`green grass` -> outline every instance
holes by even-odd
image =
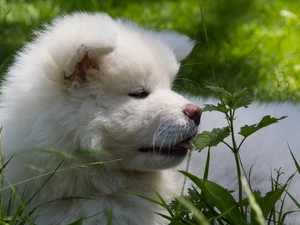
[[[269,100],[287,100],[300,101],[300,44],[300,4],[293,0],[222,0],[218,1],[208,0],[199,1],[195,0],[167,0],[163,1],[137,0],[120,1],[114,0],[65,1],[53,0],[0,0],[0,66],[0,72],[3,73],[12,60],[5,60],[16,52],[24,43],[32,38],[32,30],[40,28],[42,24],[57,16],[74,11],[101,11],[109,13],[113,17],[124,17],[132,20],[148,28],[155,29],[173,29],[186,34],[197,41],[197,45],[188,59],[184,62],[178,78],[174,86],[176,90],[190,92],[196,95],[209,93],[203,85],[217,85],[222,86],[231,91],[247,87],[251,93],[255,94],[258,99]]]
[[[83,2],[78,0],[73,1],[43,0],[30,1],[10,0],[0,0],[0,65],[26,42],[32,38],[32,30],[40,28],[41,24],[59,15],[74,11],[104,11],[115,17],[126,17],[148,28],[155,29],[173,29],[187,34],[198,42],[191,56],[183,64],[179,78],[176,82],[175,89],[190,92],[194,94],[205,94],[209,92],[203,88],[203,84],[214,85],[214,73],[216,80],[216,84],[230,90],[240,89],[245,86],[260,99],[267,100],[291,100],[296,101],[300,100],[300,94],[298,90],[300,86],[300,46],[296,43],[300,43],[300,4],[291,0],[264,0],[260,1],[248,0],[226,0],[214,1],[210,0],[196,1],[185,0],[177,1],[149,1],[145,0],[131,1],[100,1],[92,0]],[[2,72],[8,66],[2,66]],[[200,5],[202,5],[202,16],[201,14]],[[208,38],[206,39],[205,30]]]

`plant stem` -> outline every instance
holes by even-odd
[[[229,121],[230,131],[231,131],[232,143],[233,146],[232,151],[235,152],[233,153],[238,152],[239,148],[238,150],[237,145],[235,140],[235,136],[233,123],[234,119],[234,110],[230,110],[229,113],[230,113],[228,117]]]
[[[190,151],[189,150],[188,155],[187,163],[185,171],[187,171],[188,173],[190,164],[192,152]],[[187,179],[186,175],[185,177],[184,175],[184,182],[182,187],[181,194],[182,196],[184,193],[185,187]]]
[[[236,164],[238,183],[238,198],[240,202],[242,199],[242,187],[241,172],[241,168],[239,154],[239,149],[237,146],[235,138],[234,127],[233,125],[235,112],[234,110],[230,110],[229,112],[229,116],[227,113],[226,116],[230,127],[232,142],[232,150],[234,154]],[[241,214],[245,217],[245,215],[243,207],[241,205],[240,210]]]
[[[239,200],[240,202],[242,199],[242,187],[241,172],[239,157],[239,153],[238,152],[234,152],[235,159],[237,172],[238,182],[238,186],[239,194],[238,192]],[[241,213],[245,216],[244,211],[242,205],[240,208]]]

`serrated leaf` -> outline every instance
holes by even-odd
[[[213,91],[217,94],[224,99],[232,99],[234,97],[232,93],[231,95],[231,93],[227,91],[223,88],[216,86],[207,86],[205,87]]]
[[[246,96],[242,96],[236,99],[234,105],[233,103],[232,109],[237,109],[243,107],[247,108],[251,103],[252,101],[252,97],[249,95],[244,95]]]
[[[230,135],[230,131],[229,127],[224,127],[222,128],[216,128],[209,132],[210,131],[205,131],[201,133],[193,140],[193,144],[197,150],[201,151],[202,150],[207,147],[217,146],[217,145]]]
[[[218,111],[223,113],[227,113],[230,109],[229,109],[223,104],[218,103],[217,107],[216,105],[209,104],[205,104],[202,110],[203,112],[208,111]]]
[[[234,101],[234,95],[231,93],[227,91],[223,88],[216,86],[206,86],[206,87],[215,92],[218,96],[218,97],[223,105],[231,107]]]
[[[209,225],[210,224],[206,217],[197,209],[198,208],[194,206],[190,201],[186,200],[186,198],[179,197],[178,199],[177,197],[178,202],[180,202],[180,204],[189,209],[194,215],[198,223],[197,224],[205,225]],[[188,223],[191,224],[195,224],[193,223]],[[177,222],[176,224],[178,224]]]
[[[212,107],[208,110],[206,111],[216,111],[225,112],[225,113],[232,109],[237,109],[243,107],[247,108],[250,103],[252,102],[252,98],[247,89],[248,88],[244,88],[243,90],[233,93],[233,94],[227,91],[223,88],[222,88],[215,86],[205,86],[216,93],[221,101],[222,104],[221,104],[214,108]]]
[[[245,138],[251,135],[257,131],[272,124],[276,123],[280,120],[284,119],[288,116],[283,116],[280,118],[276,118],[272,117],[269,115],[265,116],[264,116],[259,123],[251,125],[246,125],[240,128],[240,130],[239,134],[245,137]]]
[[[236,92],[233,94],[234,98],[238,99],[239,98],[242,96],[250,96],[250,95],[247,88],[244,88],[243,90]]]

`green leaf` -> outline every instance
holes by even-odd
[[[208,149],[206,162],[205,167],[203,178],[204,180],[208,180],[209,169],[210,161],[210,146]]]
[[[124,191],[126,192],[134,195],[144,199],[158,205],[162,207],[164,207],[164,204],[150,197],[143,195],[128,191]]]
[[[69,225],[82,225],[83,221],[83,218],[80,218],[80,219],[68,224]]]
[[[247,108],[250,104],[252,101],[252,97],[249,95],[244,95],[246,96],[241,96],[235,100],[235,101],[232,107],[233,109],[237,109],[243,107]]]
[[[63,151],[59,150],[52,149],[48,148],[49,149],[38,149],[34,151],[37,151],[45,153],[54,154],[60,157],[68,159],[77,159],[77,157],[71,154],[69,154]]]
[[[167,220],[171,221],[172,219],[172,217],[170,217],[161,213],[156,212],[156,214],[162,217]]]
[[[266,195],[262,198],[260,198],[256,199],[258,204],[260,207],[263,213],[264,218],[267,219],[268,216],[271,211],[275,206],[276,202],[278,201],[282,194],[285,190],[287,186],[287,184],[286,183],[283,187],[277,190],[266,193]],[[251,212],[251,224],[255,225],[258,224],[258,223],[255,218],[255,211],[254,213],[252,209]]]
[[[8,164],[10,162],[14,155],[12,156],[6,161],[2,167],[1,169],[0,167],[0,175],[4,169]]]
[[[243,188],[244,191],[248,197],[248,201],[250,206],[251,206],[251,212],[254,219],[254,220],[250,222],[253,222],[252,225],[266,225],[265,219],[261,208],[258,204],[255,198],[255,194],[251,191],[248,181],[249,182],[245,177],[241,177],[241,181]],[[247,209],[246,207],[246,211],[248,215]],[[254,215],[256,216],[253,216]],[[253,224],[254,223],[256,224]]]
[[[230,131],[229,127],[224,127],[222,128],[216,128],[211,131],[212,132],[205,131],[201,133],[193,140],[193,144],[197,150],[201,151],[202,150],[207,147],[217,146],[217,145],[230,135]]]
[[[112,224],[113,214],[113,207],[112,207],[109,213],[107,225],[111,225]]]
[[[184,171],[179,171],[182,173],[190,179],[201,189],[201,193],[205,195],[220,212],[229,222],[232,225],[249,225],[249,223],[244,219],[237,206],[237,203],[229,191],[217,184],[213,182],[208,180],[204,181],[196,176]]]
[[[7,183],[11,190],[13,197],[15,197],[18,202],[19,206],[12,219],[10,223],[11,224],[16,224],[15,221],[17,221],[19,216],[23,214],[25,214],[24,215],[26,219],[27,224],[32,225],[34,225],[34,221],[33,220],[30,216],[26,207],[24,200],[18,193],[17,189],[8,181],[7,182]]]
[[[223,88],[216,86],[207,86],[205,87],[211,90],[216,93],[219,97],[221,99],[229,100],[234,98],[233,94],[231,94],[231,93],[227,91]]]
[[[276,118],[272,117],[269,115],[265,116],[264,116],[258,124],[254,124],[249,126],[250,125],[246,125],[240,128],[240,130],[239,134],[245,137],[245,138],[251,135],[262,128],[278,122],[278,121],[286,118],[288,116],[283,116],[280,118]]]
[[[163,207],[167,210],[171,217],[172,219],[174,216],[174,215],[170,207],[169,206],[162,197],[156,190],[152,189],[153,191],[160,201],[160,202],[150,197],[139,194],[133,192],[127,191],[126,192],[134,195],[144,199],[161,206],[162,207]],[[164,217],[165,218],[168,216]]]
[[[207,219],[193,204],[189,201],[184,198],[180,197],[182,198],[177,198],[178,201],[184,206],[189,209],[193,213],[195,217],[198,222],[198,224],[205,225],[209,225],[209,221]]]
[[[40,167],[37,167],[33,165],[27,164],[25,164],[24,167],[30,170],[35,172],[42,173],[44,172],[44,169]]]
[[[216,93],[221,101],[221,104],[218,104],[218,106],[210,105],[206,105],[209,106],[203,110],[206,111],[218,111],[226,113],[227,112],[232,109],[237,109],[243,107],[248,107],[252,100],[252,98],[247,89],[246,87],[242,90],[238,92],[233,93],[233,94],[227,91],[223,88],[222,88],[215,86],[205,86]]]
[[[286,190],[287,195],[288,195],[299,209],[300,209],[300,204],[290,193]]]
[[[228,108],[223,104],[218,103],[218,105],[217,106],[210,104],[205,104],[202,110],[203,112],[208,111],[218,111],[224,113],[226,113],[231,110]]]
[[[289,145],[288,146],[289,150],[291,154],[296,167],[299,174],[300,174],[300,168],[299,164],[294,155]]]
[[[172,217],[173,217],[173,213],[169,206],[168,205],[159,193],[154,189],[152,189],[153,191],[154,192],[161,202],[162,206],[166,209],[167,209],[167,210]]]

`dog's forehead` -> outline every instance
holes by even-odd
[[[115,50],[107,58],[105,65],[107,73],[112,77],[118,77],[118,79],[111,79],[111,82],[118,82],[119,86],[131,87],[133,86],[150,89],[162,87],[170,87],[179,69],[179,64],[176,60],[174,54],[167,48],[160,48],[163,46],[155,45],[155,43],[149,43],[141,37],[138,39],[132,39],[128,38],[122,39]]]
[[[174,77],[173,73],[170,73],[167,68],[165,68],[155,62],[151,61],[152,60],[146,61],[132,58],[129,54],[127,57],[120,61],[114,58],[114,62],[107,63],[105,70],[105,74],[108,79],[105,79],[108,85],[116,86],[120,90],[128,91],[132,91],[132,89],[139,89],[144,88],[150,91],[156,88],[167,88],[171,87]]]

